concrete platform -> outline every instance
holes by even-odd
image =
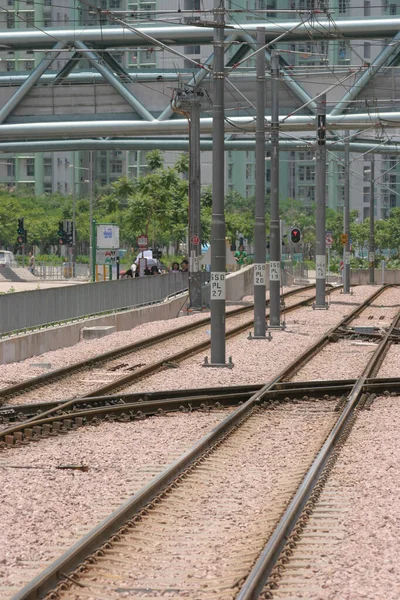
[[[106,336],[116,331],[116,326],[95,326],[93,327],[84,327],[82,330],[82,335],[83,339],[88,339],[88,340],[101,338]]]

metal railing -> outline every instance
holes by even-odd
[[[175,273],[165,275],[153,276],[124,280],[82,284],[44,290],[37,290],[5,294],[0,296],[0,335],[10,334],[51,324],[55,324],[101,314],[159,302],[188,288],[188,273]]]

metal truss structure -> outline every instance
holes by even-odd
[[[204,83],[212,72],[213,54],[192,74],[128,72],[112,56],[113,49],[146,46],[175,48],[187,44],[210,44],[214,30],[209,27],[166,25],[138,28],[110,27],[98,28],[0,31],[0,47],[12,50],[40,49],[46,54],[38,65],[28,76],[14,75],[0,77],[0,84],[14,91],[0,110],[0,152],[45,151],[91,149],[146,149],[155,148],[178,150],[187,148],[188,125],[186,119],[177,117],[168,103],[161,111],[153,111],[138,98],[134,86],[137,82],[173,82],[179,80],[190,87]],[[349,70],[346,76],[331,75],[332,86],[323,77],[317,93],[310,94],[293,76],[290,66],[280,55],[280,77],[286,92],[296,104],[290,114],[280,116],[280,132],[309,132],[309,137],[280,140],[281,150],[295,150],[313,146],[316,123],[316,100],[321,93],[342,86],[345,91],[341,98],[334,98],[334,105],[327,116],[327,126],[332,134],[327,146],[335,150],[344,150],[344,143],[335,131],[352,131],[351,152],[365,152],[400,153],[400,145],[384,132],[400,126],[400,112],[394,109],[382,111],[376,105],[361,113],[361,104],[356,101],[381,69],[398,65],[400,43],[400,18],[338,19],[333,27],[331,19],[319,19],[314,15],[311,30],[308,22],[246,23],[245,29],[239,25],[228,25],[225,31],[225,80],[245,99],[241,89],[229,81],[238,72],[235,67],[256,49],[255,35],[258,26],[265,27],[265,60],[269,65],[271,59],[269,44],[275,41],[274,48],[279,48],[278,38],[286,31],[282,42],[290,42],[344,39],[392,39],[372,62]],[[64,120],[60,115],[40,119],[31,114],[28,119],[18,114],[19,107],[39,85],[41,93],[68,84],[68,90],[81,83],[101,80],[112,87],[130,112],[123,118],[116,120],[111,109],[107,119],[70,113]],[[248,105],[245,116],[232,116],[225,120],[226,149],[254,149],[255,111]],[[200,121],[202,149],[211,149],[212,117],[203,117]],[[60,54],[69,58],[58,72],[46,72]],[[74,69],[83,56],[94,71],[74,73]],[[380,141],[356,138],[365,131],[383,136]],[[268,133],[270,126],[270,115],[265,115],[265,128]]]

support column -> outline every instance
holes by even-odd
[[[375,159],[373,154],[371,159],[370,176],[370,219],[369,244],[369,251],[368,255],[369,265],[369,284],[375,285],[375,248],[374,227],[375,217],[374,213],[375,201],[374,187],[375,173]]]
[[[344,159],[344,205],[343,214],[344,218],[343,231],[346,236],[347,234],[347,241],[343,247],[343,294],[350,294],[350,217],[349,219],[350,211],[350,188],[349,184],[350,164],[350,147],[349,140],[346,133]]]
[[[258,52],[256,59],[257,76],[256,87],[256,100],[257,116],[255,140],[256,178],[255,234],[254,290],[254,336],[249,335],[249,338],[266,339],[266,300],[265,296],[266,288],[265,276],[266,272],[266,237],[265,214],[265,58],[262,52]],[[257,47],[262,49],[265,44],[265,28],[261,27],[257,29]]]
[[[211,321],[211,364],[206,357],[205,365],[216,366],[227,366],[225,362],[226,352],[225,334],[226,278],[226,261],[224,195],[225,164],[224,157],[224,40],[225,6],[224,0],[214,0],[214,15],[215,23],[213,48],[214,52],[213,91],[213,122],[212,129],[213,151],[212,196],[211,247],[211,270],[210,293]],[[233,366],[230,362],[229,366]]]
[[[313,308],[322,309],[328,308],[325,298],[326,276],[326,257],[325,238],[326,216],[326,95],[322,94],[318,100],[317,107],[317,137],[316,160],[316,301]]]
[[[191,308],[201,308],[202,304],[201,289],[201,272],[200,268],[201,248],[200,196],[200,175],[201,171],[200,162],[200,102],[196,101],[191,106],[191,123],[189,137],[189,245],[189,304]]]
[[[279,55],[274,49],[271,54],[271,168],[270,201],[271,205],[270,212],[270,328],[281,328],[280,313],[280,278],[281,256],[280,222],[279,215]]]
[[[95,265],[95,260],[93,260],[94,255],[93,248],[94,237],[93,226],[93,151],[90,151],[89,154],[89,220],[90,224],[89,231],[90,235],[89,248],[89,264],[90,274],[93,279],[91,280],[95,281],[94,273]]]

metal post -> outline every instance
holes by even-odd
[[[255,232],[254,290],[254,336],[249,335],[249,339],[253,338],[266,338],[266,300],[265,296],[266,288],[265,280],[266,266],[266,237],[265,214],[265,100],[265,57],[263,52],[259,52],[256,59],[257,79],[256,83],[257,113],[257,121],[255,138],[256,180]],[[257,47],[262,48],[265,44],[265,28],[259,27],[257,31]]]
[[[374,213],[374,181],[375,177],[374,173],[375,169],[375,161],[374,156],[371,158],[370,177],[370,219],[369,244],[369,252],[368,256],[369,262],[369,284],[375,284],[375,276],[374,272],[375,268],[375,250],[374,227],[375,216]]]
[[[349,178],[350,172],[350,146],[348,137],[346,137],[345,142],[344,165],[344,214],[343,212],[344,220],[343,231],[346,236],[347,241],[343,247],[343,293],[346,294],[350,293],[350,221],[349,217],[350,213],[350,182]]]
[[[212,197],[211,248],[211,270],[210,293],[211,323],[211,364],[207,358],[204,364],[212,366],[227,366],[225,362],[226,351],[225,338],[225,322],[226,288],[225,284],[226,254],[225,231],[224,196],[225,162],[224,157],[224,39],[225,7],[224,0],[214,0],[214,16],[215,22],[213,47],[214,51],[213,90],[213,121],[212,128],[213,150]],[[228,366],[233,366],[231,361]]]
[[[316,301],[313,308],[322,309],[326,309],[327,305],[325,297],[326,277],[326,257],[325,238],[326,204],[326,95],[322,94],[318,100],[317,115],[317,137],[316,160]]]
[[[271,54],[271,173],[270,196],[271,207],[270,210],[270,327],[277,328],[281,328],[280,315],[280,282],[281,250],[280,231],[279,208],[279,96],[279,55],[274,49]]]
[[[201,246],[200,199],[200,175],[201,171],[200,164],[200,101],[194,101],[191,105],[191,114],[189,138],[189,304],[191,308],[201,308],[202,304],[201,289],[201,273],[200,268]]]
[[[89,253],[90,273],[94,282],[95,280],[94,271],[95,265],[95,261],[93,261],[93,213],[93,151],[90,151],[89,156],[89,210],[90,232]]]

